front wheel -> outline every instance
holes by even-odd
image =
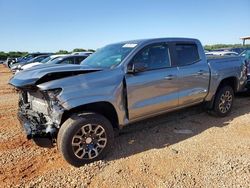
[[[234,92],[231,86],[222,86],[218,91],[215,97],[214,107],[213,110],[217,116],[224,117],[228,115],[231,112],[234,100]]]
[[[93,113],[85,113],[81,114],[76,114],[72,115],[69,119],[64,122],[59,131],[57,141],[59,150],[63,156],[66,161],[72,165],[78,167],[83,165],[89,163],[99,160],[105,157],[105,156],[111,149],[114,139],[114,133],[113,128],[111,124],[108,119],[103,116],[99,114]]]

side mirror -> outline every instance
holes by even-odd
[[[142,72],[146,70],[147,69],[147,65],[145,63],[141,63],[135,62],[137,63],[133,63],[129,65],[128,66],[127,72],[133,74],[133,73]]]

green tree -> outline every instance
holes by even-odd
[[[75,50],[74,48],[72,52],[85,52],[86,50],[82,48],[75,48]]]
[[[68,54],[70,53],[66,50],[59,50],[59,51],[55,53],[57,54]]]
[[[29,52],[18,52],[20,51],[16,52],[13,51],[9,52],[5,52],[1,51],[0,54],[0,59],[3,60],[8,59],[6,58],[10,57],[12,58],[21,57],[27,54]]]
[[[0,54],[0,60],[4,60],[7,59],[8,55],[7,53],[1,51]]]
[[[207,50],[211,50],[209,51],[223,48],[249,48],[250,46],[250,44],[248,44],[244,46],[241,44],[216,44],[212,45],[206,45],[203,47]]]

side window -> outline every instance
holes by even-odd
[[[194,63],[200,59],[197,46],[196,44],[176,44],[176,53],[178,61],[178,65],[181,66],[189,65]]]
[[[69,58],[67,59],[66,59],[59,63],[62,64],[74,64],[74,58]]]
[[[75,62],[75,64],[79,64],[87,57],[82,56],[84,57],[76,57]]]
[[[140,51],[136,54],[132,61],[134,63],[143,63],[146,65],[147,69],[147,70],[151,70],[165,68],[171,67],[171,65],[169,55],[169,49],[167,44],[165,43],[157,43],[159,44],[155,44],[147,46]]]

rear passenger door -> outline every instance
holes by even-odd
[[[179,88],[179,106],[186,106],[203,101],[208,91],[209,82],[210,76],[209,68],[207,62],[202,57],[203,53],[203,49],[199,49],[199,46],[195,43],[175,43],[175,57],[177,64],[178,68]]]
[[[170,49],[168,43],[154,43],[146,46],[136,54],[128,66],[132,66],[137,63],[142,63],[146,65],[146,69],[142,71],[134,73],[128,73],[126,76],[127,93],[129,118],[130,120],[134,120],[142,117],[149,116],[171,109],[178,107],[178,89],[177,68],[175,64],[171,61]]]

